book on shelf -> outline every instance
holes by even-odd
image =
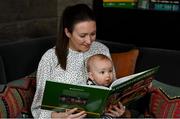
[[[103,2],[137,2],[137,0],[103,0]]]
[[[103,7],[111,7],[124,8],[135,8],[136,6],[136,2],[104,2],[103,5]]]
[[[41,109],[43,109],[61,112],[72,108],[78,108],[78,111],[83,110],[85,110],[87,114],[87,117],[100,117],[105,109],[109,104],[115,104],[119,101],[125,105],[126,105],[142,97],[148,92],[147,89],[150,84],[154,78],[155,74],[158,70],[159,66],[146,70],[142,72],[131,75],[117,79],[110,85],[110,87],[99,86],[89,85],[78,85],[55,82],[49,80],[47,81],[46,82]]]
[[[103,0],[103,7],[111,7],[109,8],[113,7],[126,8],[135,8],[137,1],[138,0]]]
[[[149,3],[150,5],[149,0],[138,0],[138,2],[137,7],[141,9],[149,9]]]
[[[167,11],[179,11],[180,9],[180,1],[178,0],[151,0],[150,5],[150,9],[154,10]]]

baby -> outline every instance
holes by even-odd
[[[114,77],[115,77],[113,71],[113,64],[112,60],[108,57],[102,54],[98,54],[91,56],[87,61],[87,67],[88,77],[87,84],[90,85],[96,85],[109,87],[113,81]],[[106,111],[105,114],[106,116],[117,117],[123,117],[121,116],[129,117],[130,112],[124,108],[126,107],[122,105],[121,102],[117,102],[119,103],[115,105],[110,105]],[[129,113],[124,113],[127,112]]]
[[[113,81],[114,77],[113,70],[113,64],[111,60],[106,56],[102,54],[97,54],[92,56],[87,60],[87,64],[88,78],[89,78],[87,82],[88,85],[97,85],[104,86],[108,87]]]

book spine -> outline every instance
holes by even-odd
[[[179,4],[179,0],[151,0],[151,2],[166,3],[174,3]]]
[[[137,2],[137,0],[103,0],[103,2]]]
[[[113,7],[126,8],[135,8],[136,4],[135,2],[107,2],[102,4],[104,5],[102,6],[107,7]]]
[[[149,3],[150,5],[149,0],[138,0],[138,8],[143,9],[149,9]]]
[[[167,11],[179,11],[180,10],[179,6],[180,7],[179,1],[168,1],[162,0],[164,1],[159,1],[151,0],[150,9],[154,10]]]

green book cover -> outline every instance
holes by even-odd
[[[55,111],[63,111],[66,109],[70,109],[76,107],[80,110],[86,110],[89,117],[99,117],[103,110],[105,105],[104,103],[108,96],[108,92],[109,92],[108,88],[102,88],[98,89],[92,86],[84,85],[77,85],[61,83],[54,82],[50,81],[46,81],[46,84],[44,93],[43,100],[41,108]]]
[[[135,8],[136,4],[136,2],[104,2],[103,5],[105,7],[113,7],[126,8]]]
[[[79,109],[79,111],[84,109],[87,113],[88,117],[100,117],[103,112],[108,105],[120,101],[124,104],[126,104],[144,95],[144,91],[143,89],[149,85],[153,78],[151,78],[157,71],[160,67],[156,67],[151,69],[138,73],[118,79],[117,79],[112,83],[110,87],[97,86],[89,85],[79,85],[60,83],[61,82],[46,81],[46,83],[41,108],[43,109],[55,111],[65,111],[66,109],[70,109],[75,107]]]

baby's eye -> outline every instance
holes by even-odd
[[[109,73],[112,73],[112,70],[109,70]]]
[[[99,73],[103,74],[106,72],[102,71]]]

